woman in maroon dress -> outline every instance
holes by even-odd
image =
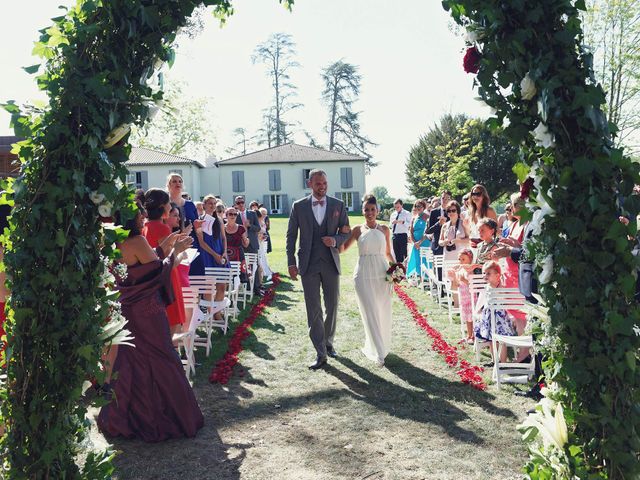
[[[119,245],[123,261],[129,268],[125,279],[116,278],[123,315],[128,321],[126,328],[132,332],[134,346],[120,345],[113,370],[117,373],[111,387],[114,393],[112,402],[102,408],[98,418],[98,426],[105,435],[113,437],[139,438],[148,442],[157,442],[172,438],[193,437],[203,425],[204,420],[179,358],[172,344],[165,306],[172,301],[171,272],[175,257],[191,245],[191,237],[173,233],[154,251],[142,235],[142,214],[125,227],[130,230],[129,238]]]

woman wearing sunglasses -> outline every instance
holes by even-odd
[[[453,200],[447,204],[446,209],[449,219],[443,226],[440,233],[439,245],[443,247],[444,260],[457,260],[459,252],[463,249],[469,247],[469,237],[466,225],[460,216],[461,210],[460,204],[457,201]]]

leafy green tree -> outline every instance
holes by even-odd
[[[372,188],[371,192],[376,198],[379,204],[387,204],[392,203],[394,199],[389,195],[387,187],[383,186],[377,186]]]
[[[410,149],[406,170],[407,186],[412,196],[422,198],[438,194],[442,188],[443,181],[445,177],[446,164],[441,147],[450,143],[456,136],[458,129],[469,118],[463,114],[454,115],[446,114],[424,135],[420,137],[417,144]]]
[[[346,153],[358,153],[367,158],[366,166],[367,170],[376,165],[367,149],[377,145],[361,133],[361,127],[359,119],[360,112],[354,111],[353,104],[357,100],[360,90],[361,76],[358,72],[357,66],[339,60],[324,68],[321,75],[324,85],[322,99],[328,109],[329,116],[326,128],[328,135],[329,150],[334,150]]]
[[[603,106],[608,121],[617,124],[619,131],[616,138],[617,146],[624,145],[636,151],[640,149],[640,86],[640,49],[638,45],[640,38],[640,3],[636,0],[587,0],[587,11],[583,14],[586,42],[594,51],[594,71],[597,80],[605,90],[607,99]]]
[[[290,80],[290,70],[299,67],[299,63],[293,59],[296,54],[295,45],[290,34],[276,33],[270,36],[268,40],[257,46],[252,57],[252,63],[263,63],[266,67],[267,75],[271,80],[274,91],[273,103],[263,120],[268,131],[264,140],[270,147],[272,142],[272,130],[276,146],[286,143],[290,140],[291,131],[287,132],[288,123],[283,119],[286,113],[303,105],[295,101],[297,87]]]
[[[185,88],[183,82],[175,82],[167,84],[160,109],[153,121],[140,128],[135,128],[131,140],[133,145],[155,149],[176,155],[186,156],[192,158],[205,158],[211,154],[216,146],[215,135],[211,127],[211,115],[210,100],[206,98],[187,98],[184,92]]]
[[[514,189],[516,185],[516,177],[512,170],[518,158],[518,149],[509,142],[501,128],[492,129],[479,119],[471,119],[463,115],[445,115],[436,126],[420,139],[419,144],[412,148],[407,166],[407,177],[411,193],[420,198],[436,195],[443,189],[450,190],[454,196],[461,196],[466,193],[477,183],[484,184],[491,196],[495,198]]]

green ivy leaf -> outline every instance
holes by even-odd
[[[519,162],[514,165],[512,169],[514,173],[515,173],[517,177],[519,182],[522,183],[526,180],[530,171],[530,167],[524,163],[520,162]]]
[[[613,264],[616,258],[613,254],[605,251],[593,252],[593,260],[597,266],[601,269],[605,269],[609,267],[609,266]]]

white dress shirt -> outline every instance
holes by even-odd
[[[411,213],[404,209],[401,209],[400,212],[394,211],[390,217],[390,221],[392,222],[397,220],[403,222],[389,225],[393,234],[408,234],[411,221]]]
[[[312,204],[312,208],[317,224],[321,225],[323,221],[326,214],[327,202],[327,197],[325,196],[320,199],[316,199],[313,195],[311,198]],[[314,206],[313,203],[315,202],[322,202],[322,205],[318,204]]]

